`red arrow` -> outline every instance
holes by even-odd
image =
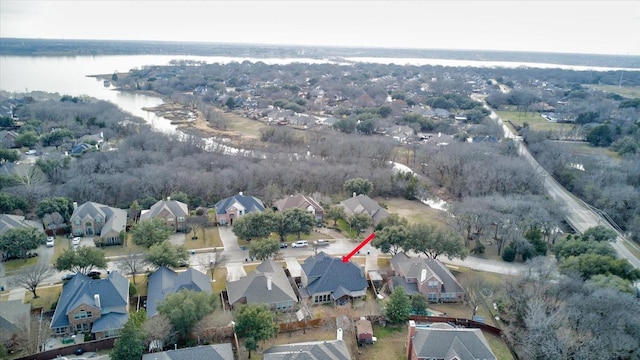
[[[348,262],[353,255],[355,254],[368,243],[375,237],[375,233],[372,233],[364,240],[353,250],[348,254],[342,257],[342,262]]]

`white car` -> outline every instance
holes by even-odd
[[[305,240],[301,240],[293,243],[291,245],[292,248],[306,247],[308,246],[308,242]]]
[[[321,239],[313,242],[314,246],[321,247],[329,246],[330,244],[329,240],[323,239]]]
[[[48,236],[46,242],[46,247],[54,247],[55,245],[55,237],[51,236]]]
[[[74,237],[72,241],[72,245],[75,246],[80,245],[81,238],[79,237]]]

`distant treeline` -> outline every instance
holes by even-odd
[[[172,55],[273,57],[294,57],[315,58],[338,57],[389,57],[430,58],[460,60],[528,62],[588,66],[622,67],[627,68],[640,68],[640,56],[583,54],[526,52],[463,50],[426,49],[365,48],[353,47],[334,47],[279,45],[217,43],[193,42],[133,41],[98,40],[21,39],[13,38],[1,38],[0,43],[0,55],[45,56],[115,55],[135,55],[139,54]]]

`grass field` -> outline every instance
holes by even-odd
[[[21,269],[34,265],[38,263],[38,257],[34,257],[32,258],[28,258],[25,263],[25,259],[14,259],[6,262],[4,263],[6,274],[10,274]]]
[[[439,226],[447,226],[447,216],[445,212],[430,207],[417,200],[409,200],[402,198],[392,198],[388,199],[379,197],[373,199],[380,204],[384,204],[388,212],[397,214],[401,217],[406,218],[410,224],[424,223]]]
[[[640,98],[640,87],[635,87],[623,86],[621,87],[613,85],[586,85],[587,87],[607,92],[613,93],[629,98]]]
[[[51,285],[53,286],[42,287],[38,287],[37,292],[38,298],[33,299],[33,294],[27,290],[25,293],[24,303],[30,303],[32,308],[37,308],[42,307],[46,311],[52,310],[52,305],[57,302],[59,298],[62,291],[62,284]]]
[[[559,130],[571,125],[561,123],[557,123],[549,122],[538,113],[536,112],[503,111],[496,111],[496,113],[502,120],[506,122],[508,120],[515,124],[515,125],[522,126],[526,123],[528,123],[530,128],[534,130],[540,131],[549,130]]]
[[[188,249],[211,248],[212,247],[222,247],[223,245],[219,235],[218,227],[207,227],[197,232],[198,239],[192,239],[193,233],[191,232],[185,234],[185,247]]]
[[[256,137],[258,139],[261,135],[260,130],[268,125],[262,122],[250,119],[236,114],[231,112],[226,112],[222,114],[225,120],[227,120],[228,130],[229,130]]]

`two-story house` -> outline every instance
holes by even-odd
[[[129,301],[129,280],[117,272],[111,272],[107,278],[95,280],[79,272],[64,286],[55,310],[50,327],[56,335],[67,335],[79,333],[90,333],[95,336],[95,340],[118,336],[120,330],[128,319]]]
[[[312,198],[308,196],[300,194],[292,195],[276,201],[274,205],[278,211],[285,211],[290,209],[297,208],[310,212],[318,223],[322,223],[324,219],[324,210],[322,206],[316,201]]]
[[[246,196],[241,192],[238,194],[221,200],[215,204],[216,214],[216,221],[221,225],[233,225],[234,220],[242,216],[255,211],[265,211],[264,203],[258,198],[251,196]]]
[[[389,279],[389,287],[391,291],[397,287],[402,287],[409,296],[420,293],[430,302],[463,302],[465,293],[463,287],[459,284],[455,277],[445,265],[437,259],[423,258],[411,258],[402,251],[391,258],[391,266],[396,275]]]
[[[363,270],[356,264],[352,262],[343,262],[342,259],[332,257],[323,252],[319,252],[316,256],[308,257],[301,266],[302,269],[301,278],[302,285],[306,288],[308,294],[313,304],[329,303],[333,302],[339,305],[343,304],[350,300],[362,298],[366,295],[367,283]]]
[[[157,202],[148,210],[143,210],[140,216],[140,221],[157,218],[162,219],[176,231],[187,231],[188,228],[186,220],[189,214],[188,208],[187,204],[168,198]]]
[[[157,307],[165,298],[168,294],[176,293],[182,290],[187,290],[205,292],[209,294],[213,294],[213,291],[210,280],[205,274],[192,268],[190,268],[183,272],[177,272],[166,267],[162,266],[150,275],[148,279],[148,293],[146,305],[146,314],[149,319],[158,314]]]
[[[127,212],[126,210],[110,207],[109,206],[93,202],[87,202],[77,207],[74,202],[74,211],[71,217],[72,232],[74,236],[99,236],[107,244],[121,244],[120,234],[126,230]]]

